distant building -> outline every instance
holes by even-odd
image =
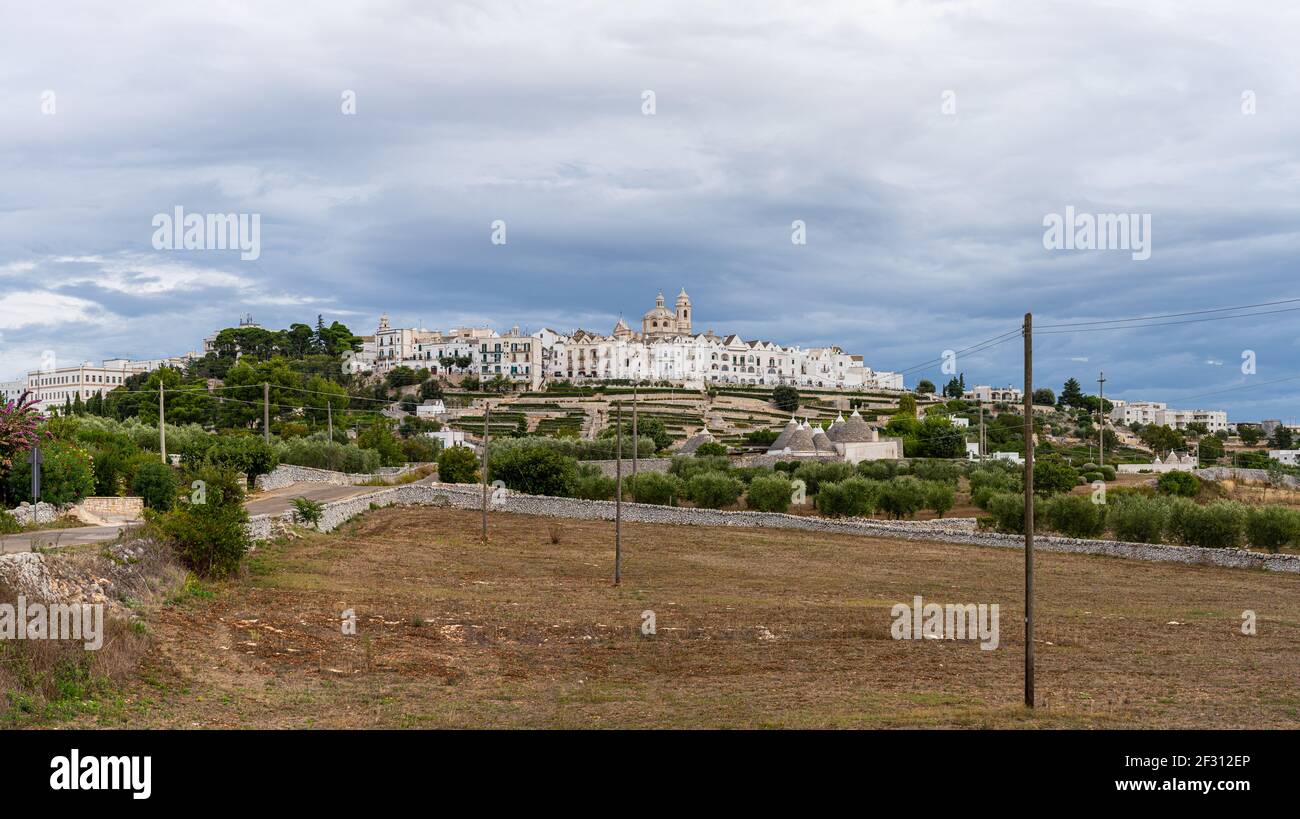
[[[1138,401],[1114,405],[1110,414],[1112,422],[1129,426],[1134,424],[1164,426],[1185,431],[1191,423],[1203,423],[1210,433],[1229,429],[1227,413],[1223,411],[1195,409],[1189,410],[1170,409],[1165,403],[1157,402]]]
[[[903,455],[901,438],[880,438],[879,431],[866,423],[855,410],[847,421],[841,415],[827,428],[809,425],[807,421],[797,422],[792,418],[767,451],[767,454],[794,460],[802,459],[841,460],[854,465],[864,460],[900,459]]]
[[[416,414],[417,418],[433,420],[438,417],[446,414],[446,407],[442,400],[435,399],[426,401],[416,406]]]
[[[1000,387],[993,387],[985,385],[976,385],[964,391],[962,395],[962,400],[980,403],[1002,403],[1017,404],[1023,402],[1023,394],[1021,390],[1012,386]]]
[[[1285,465],[1294,466],[1300,465],[1300,450],[1293,449],[1287,450],[1269,450],[1268,457]]]

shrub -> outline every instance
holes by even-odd
[[[726,456],[728,451],[725,445],[715,442],[707,442],[700,445],[694,453],[695,457]]]
[[[770,475],[760,475],[753,478],[749,485],[746,500],[746,506],[751,509],[767,512],[787,512],[790,505],[793,491],[793,483],[782,473],[778,472]]]
[[[1277,506],[1253,507],[1247,512],[1245,526],[1246,539],[1253,546],[1275,553],[1283,546],[1300,540],[1300,512]]]
[[[21,532],[23,528],[22,524],[11,514],[8,511],[0,510],[0,534],[11,534]]]
[[[571,496],[578,480],[577,461],[551,449],[526,449],[517,447],[491,453],[489,476],[494,481],[499,480],[512,490],[532,495]]]
[[[1167,527],[1168,517],[1167,504],[1158,499],[1146,497],[1138,494],[1121,493],[1117,490],[1109,492],[1106,512],[1106,525],[1119,540],[1132,542],[1151,543],[1159,543]]]
[[[236,472],[228,468],[206,467],[197,474],[205,485],[203,503],[183,503],[159,518],[160,530],[171,545],[181,562],[194,571],[207,576],[225,576],[236,570],[251,544],[246,528],[248,517],[243,505],[243,492]]]
[[[962,471],[960,464],[947,460],[931,459],[933,460],[917,460],[911,464],[910,473],[922,481],[939,481],[956,486]]]
[[[695,475],[685,484],[684,494],[698,506],[703,508],[720,509],[736,503],[744,489],[744,482],[723,472],[707,472]]]
[[[935,512],[938,518],[942,518],[955,504],[955,491],[953,485],[945,481],[936,480],[925,482],[925,506]]]
[[[1112,482],[1116,480],[1117,476],[1117,471],[1115,467],[1110,465],[1099,466],[1096,471],[1101,473],[1105,481]]]
[[[925,486],[913,477],[901,477],[882,484],[877,496],[877,507],[894,519],[910,518],[925,506],[926,498]]]
[[[857,471],[860,476],[868,479],[881,481],[893,479],[899,471],[897,462],[890,460],[870,460],[860,462],[857,466]]]
[[[360,448],[373,450],[377,452],[382,466],[399,466],[405,463],[405,455],[400,442],[393,431],[391,423],[385,420],[371,424],[357,436],[357,444]]]
[[[280,463],[344,472],[369,474],[376,471],[380,464],[378,452],[329,440],[323,435],[314,435],[304,438],[282,442],[277,450]],[[192,463],[183,456],[183,463]]]
[[[1242,505],[1228,501],[1219,501],[1206,506],[1200,506],[1189,500],[1179,497],[1169,503],[1168,532],[1179,543],[1207,548],[1235,548],[1240,546],[1244,535],[1246,514]]]
[[[779,461],[774,464],[774,469],[777,471],[789,474],[793,474],[801,464],[793,461]]]
[[[868,517],[875,509],[879,490],[882,485],[857,476],[839,482],[823,484],[816,498],[817,509],[823,514],[832,517]]]
[[[43,458],[41,473],[41,501],[57,505],[74,502],[93,493],[95,489],[95,482],[92,459],[88,451],[77,443],[57,439],[46,442],[40,447]],[[35,501],[31,494],[31,468],[25,452],[14,458],[8,481],[8,496],[16,501]]]
[[[294,497],[292,501],[295,517],[299,522],[315,526],[319,523],[324,511],[324,503],[305,497]]]
[[[204,458],[205,462],[220,469],[226,469],[244,473],[249,487],[253,485],[257,476],[268,473],[278,464],[279,450],[259,437],[246,436],[218,436],[211,446],[207,448]]]
[[[1194,497],[1200,490],[1200,481],[1198,477],[1189,472],[1181,471],[1173,471],[1162,474],[1157,481],[1157,487],[1163,494],[1189,498]]]
[[[641,472],[624,482],[636,502],[663,505],[675,505],[682,488],[682,481],[674,475],[656,472]]]
[[[794,477],[804,481],[807,493],[813,495],[820,491],[820,486],[824,483],[839,482],[851,477],[856,473],[852,465],[842,462],[808,462],[800,465],[794,472]]]
[[[1033,471],[1034,483],[1034,494],[1045,496],[1067,492],[1078,484],[1078,473],[1071,467],[1062,461],[1054,459],[1043,459],[1035,462]]]
[[[670,473],[680,478],[683,482],[688,481],[695,475],[710,472],[717,472],[728,473],[730,469],[730,461],[726,457],[710,456],[697,457],[689,456],[674,456],[669,468]]]
[[[436,439],[418,434],[400,441],[405,463],[427,463],[435,461],[439,450],[439,444]]]
[[[574,486],[573,497],[588,500],[613,500],[617,484],[615,478],[603,476],[598,470],[595,474],[583,474],[579,476]]]
[[[994,519],[995,526],[999,531],[1021,535],[1024,531],[1024,493],[999,492],[991,495],[988,500],[986,509]]]
[[[1104,532],[1106,524],[1106,510],[1105,505],[1094,503],[1090,496],[1072,495],[1058,495],[1047,499],[1041,506],[1042,519],[1047,528],[1069,537],[1080,538],[1090,538],[1099,536]]]
[[[479,459],[475,452],[472,448],[463,446],[452,446],[442,450],[437,457],[439,481],[447,483],[474,483],[481,479],[479,471]]]
[[[147,507],[161,511],[170,510],[175,502],[178,484],[174,470],[160,461],[150,460],[140,465],[131,483],[132,491],[142,497]]]

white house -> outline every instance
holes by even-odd
[[[416,406],[416,414],[417,418],[431,420],[446,414],[445,402],[439,399],[428,400]]]
[[[427,436],[438,440],[443,448],[448,448],[456,446],[471,446],[465,442],[465,432],[445,426],[436,432],[429,432],[423,433]]]
[[[993,387],[986,385],[976,385],[964,391],[962,395],[962,400],[983,403],[1021,403],[1023,399],[1023,394],[1021,390],[1010,385],[1003,387]]]
[[[1287,450],[1269,450],[1268,457],[1285,465],[1295,466],[1300,465],[1300,450],[1296,449],[1291,449]]]

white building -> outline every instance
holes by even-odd
[[[1300,465],[1300,450],[1293,449],[1287,450],[1270,450],[1267,456],[1271,459],[1276,460],[1285,465],[1295,466]]]
[[[0,382],[0,404],[12,402],[16,402],[20,398],[22,394],[28,390],[28,382],[26,378],[16,380]]]
[[[455,446],[469,446],[465,440],[465,432],[448,427],[444,427],[438,431],[423,433],[427,436],[438,440],[443,448],[447,448]]]
[[[993,387],[986,385],[976,385],[964,391],[962,395],[962,400],[980,403],[1007,403],[1012,404],[1023,403],[1023,392],[1019,389],[1009,385],[1005,387]]]
[[[459,328],[446,333],[391,328],[385,315],[375,335],[374,371],[384,372],[400,364],[426,368],[437,375],[471,371],[484,380],[500,375],[536,390],[549,380],[638,380],[671,381],[701,388],[708,383],[772,386],[783,384],[821,388],[903,390],[902,374],[874,371],[864,364],[863,356],[847,354],[836,346],[811,348],[786,347],[773,342],[692,332],[692,302],[683,289],[671,311],[660,292],[655,306],[643,316],[639,334],[621,317],[608,336],[580,329],[567,336],[546,327],[536,333],[520,332],[518,326],[501,335],[487,328]],[[366,363],[358,357],[348,361],[349,371],[361,372]],[[467,355],[472,360],[468,367],[438,363],[450,359],[464,360]]]
[[[1135,423],[1146,425],[1168,426],[1175,429],[1186,430],[1191,423],[1204,423],[1210,433],[1229,429],[1227,413],[1223,411],[1198,409],[1182,410],[1169,408],[1165,403],[1157,402],[1138,401],[1114,405],[1110,415],[1112,422],[1129,426]]]
[[[135,362],[125,359],[111,359],[96,367],[89,361],[75,367],[64,367],[46,371],[32,371],[27,376],[27,389],[37,397],[36,409],[43,410],[63,405],[68,401],[75,402],[78,396],[83,403],[94,394],[103,394],[123,385],[128,376],[149,371],[149,362]]]
[[[416,418],[432,420],[438,417],[446,414],[446,407],[442,400],[435,399],[433,400],[428,400],[416,406]]]

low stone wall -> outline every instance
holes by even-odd
[[[666,473],[672,465],[672,458],[641,458],[637,460],[637,472],[655,472]],[[592,465],[598,467],[603,475],[610,477],[615,477],[618,459],[579,461],[580,466]],[[622,463],[622,472],[625,479],[632,474],[632,458],[623,458]]]
[[[1197,470],[1193,473],[1202,478],[1213,481],[1232,480],[1265,483],[1270,483],[1270,478],[1267,470],[1226,467],[1210,467]],[[1281,485],[1289,489],[1300,490],[1300,478],[1285,473],[1281,478]]]
[[[761,527],[848,534],[910,540],[930,540],[1007,548],[1023,548],[1023,536],[977,531],[974,518],[958,518],[927,521],[887,521],[857,518],[835,519],[749,511],[728,511],[623,503],[622,519],[632,522],[673,525]],[[1248,551],[1071,538],[1043,535],[1035,536],[1035,547],[1044,551],[1101,555],[1151,561],[1300,573],[1300,555],[1270,555]],[[326,532],[375,505],[433,505],[477,510],[482,502],[481,487],[464,484],[409,485],[389,488],[328,504],[319,528]],[[594,520],[614,520],[615,502],[506,493],[495,496],[489,510],[544,516]],[[250,520],[250,531],[256,539],[266,539],[278,528],[292,524],[292,511],[276,516],[263,516]]]
[[[366,483],[377,478],[391,479],[421,466],[410,464],[400,467],[381,467],[377,473],[346,473],[296,465],[280,464],[270,473],[258,476],[255,482],[255,490],[260,491],[270,491],[286,487],[294,483],[321,483],[335,485],[358,485]]]
[[[61,515],[61,509],[49,503],[39,502],[34,505],[24,501],[18,507],[7,510],[22,526],[28,526],[53,522]]]
[[[138,520],[143,514],[144,503],[142,497],[102,497],[96,496],[84,498],[80,505],[84,511],[97,516],[119,516]]]

